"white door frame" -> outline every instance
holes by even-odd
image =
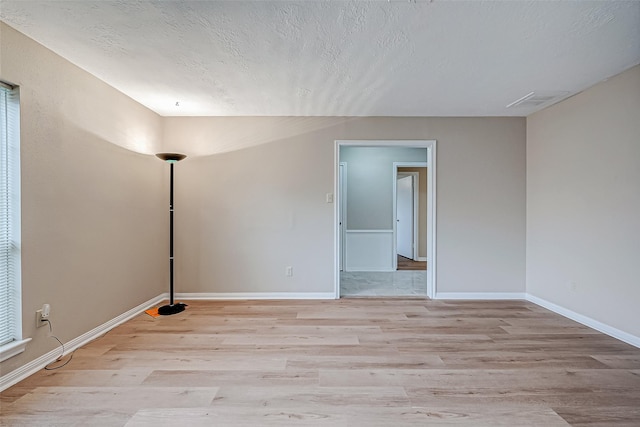
[[[339,271],[345,270],[346,264],[345,252],[346,242],[347,216],[346,212],[347,200],[347,162],[340,162],[339,167],[342,171],[339,170],[339,183],[338,183],[340,198],[336,197],[336,206],[338,210],[338,224],[340,231],[340,237],[339,242],[340,246]]]
[[[413,203],[412,226],[413,230],[412,241],[412,259],[418,262],[419,236],[418,238],[419,224],[419,176],[418,172],[398,172],[398,168],[407,167],[427,167],[427,162],[394,162],[393,165],[393,223],[393,240],[394,244],[393,253],[393,270],[397,269],[397,199],[397,178],[404,176],[412,176],[412,193]]]
[[[428,260],[427,269],[427,297],[434,298],[437,290],[436,275],[437,262],[436,257],[436,161],[436,140],[335,140],[334,145],[334,191],[337,201],[334,205],[334,288],[335,298],[340,298],[340,257],[342,256],[340,244],[341,238],[339,230],[341,192],[339,182],[340,156],[340,147],[345,146],[378,147],[400,147],[427,148],[427,256]]]

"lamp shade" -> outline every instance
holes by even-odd
[[[172,163],[177,162],[186,158],[186,155],[177,153],[159,153],[155,155],[162,160]]]

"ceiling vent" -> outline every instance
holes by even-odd
[[[506,108],[521,107],[534,107],[547,106],[557,102],[565,98],[571,92],[561,91],[534,91],[526,95],[507,105]]]

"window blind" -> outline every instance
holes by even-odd
[[[20,160],[19,137],[19,90],[3,83],[0,86],[0,346],[21,339],[20,304],[21,285],[20,280],[20,173],[19,168]]]

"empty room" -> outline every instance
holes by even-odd
[[[450,1],[446,0],[82,1],[0,0],[0,426],[285,426],[393,426],[397,425],[540,426],[640,426],[640,20],[640,1]]]

